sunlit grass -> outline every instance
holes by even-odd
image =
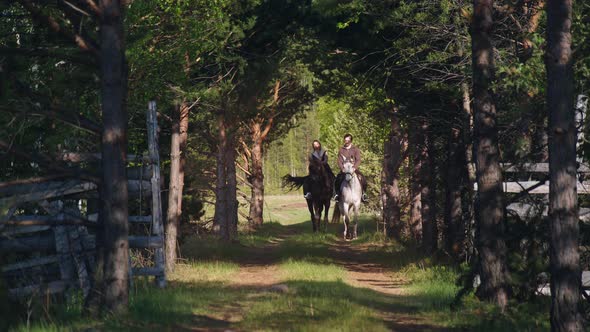
[[[168,278],[173,281],[192,282],[226,282],[238,271],[239,265],[231,262],[217,261],[194,261],[184,264],[177,264],[172,274]]]
[[[472,331],[546,331],[550,329],[548,310],[551,300],[547,297],[540,297],[529,303],[518,303],[515,299],[510,302],[506,312],[501,313],[498,307],[492,304],[480,301],[472,294],[468,294],[463,300],[461,305],[452,310],[451,306],[459,289],[456,282],[459,276],[459,270],[445,266],[419,266],[422,264],[411,264],[401,269],[399,273],[405,276],[410,281],[405,291],[416,307],[417,313],[434,323],[449,327]]]
[[[280,264],[280,270],[282,274],[282,278],[286,280],[313,281],[342,281],[345,277],[346,272],[343,268],[331,263],[331,260],[327,258],[324,263],[311,262],[305,259],[299,260],[290,259]],[[317,261],[314,258],[313,261]]]
[[[310,215],[303,195],[292,194],[288,195],[279,195],[265,196],[265,208],[264,215],[265,221],[277,222],[283,225],[290,225],[297,224],[310,220]],[[311,222],[309,226],[311,227]]]
[[[212,236],[195,235],[186,237],[181,244],[181,262],[170,276],[170,283],[166,289],[156,288],[150,279],[136,279],[130,293],[129,313],[121,316],[90,319],[83,316],[80,302],[67,306],[51,307],[51,315],[44,315],[40,308],[36,308],[36,318],[28,329],[24,320],[14,331],[80,331],[91,329],[104,331],[246,330],[295,331],[371,331],[404,330],[404,326],[384,319],[384,315],[401,313],[404,319],[419,321],[427,329],[447,328],[468,331],[544,331],[549,329],[547,297],[533,303],[517,304],[512,301],[506,313],[500,313],[495,306],[479,301],[472,293],[467,296],[462,306],[453,311],[450,306],[458,289],[455,282],[459,273],[455,268],[440,265],[435,258],[425,256],[420,248],[402,245],[385,237],[377,228],[376,220],[369,216],[361,216],[359,226],[359,239],[348,242],[341,241],[342,224],[330,224],[326,233],[313,233],[307,210],[300,196],[272,197],[267,198],[269,216],[274,222],[266,222],[256,230],[239,236],[239,242],[225,243]],[[402,280],[407,283],[400,295],[388,295],[349,284],[347,271],[339,265],[332,251],[335,247],[348,248],[360,254],[361,259],[369,263],[376,263],[393,273],[396,281]],[[264,255],[264,263],[278,266],[278,275],[282,288],[271,286],[251,287],[238,286],[230,282],[235,278],[244,259],[256,260],[256,255]]]
[[[236,327],[248,330],[297,331],[389,331],[383,320],[377,317],[375,309],[372,305],[379,306],[385,306],[389,304],[388,299],[380,294],[374,293],[367,294],[366,290],[356,289],[341,281],[322,282],[314,281],[293,281],[285,283],[291,291],[287,294],[266,293],[256,300],[248,303],[248,313]]]
[[[425,268],[421,268],[413,264],[401,270],[400,274],[404,275],[408,279],[412,282],[406,287],[407,294],[414,295],[419,303],[416,303],[423,309],[448,309],[452,303],[459,288],[456,284],[458,274],[456,270],[445,266],[436,266]]]

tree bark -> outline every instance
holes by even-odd
[[[180,154],[179,172],[178,174],[179,180],[178,187],[179,185],[178,206],[179,216],[182,217],[182,205],[184,184],[184,180],[186,160],[186,152],[188,137],[188,130],[190,109],[186,103],[182,103],[180,111],[180,138],[179,136]]]
[[[414,126],[413,133],[410,137],[412,140],[411,145],[413,158],[412,163],[411,173],[410,198],[411,200],[409,225],[414,239],[417,243],[422,243],[422,212],[421,191],[422,185],[420,180],[421,178],[421,172],[423,161],[421,158],[421,151],[425,143],[424,136],[420,131],[420,126]]]
[[[576,186],[576,134],[573,85],[572,52],[571,48],[572,0],[548,0],[547,5],[547,46],[546,50],[547,88],[547,103],[549,114],[549,150],[550,190],[549,197],[551,293],[552,297],[551,316],[552,331],[583,331],[582,317],[579,305],[581,286],[581,274],[579,262],[578,239],[579,235],[578,214],[578,204]]]
[[[466,228],[464,235],[469,242],[475,243],[473,230],[475,222],[474,201],[475,196],[474,189],[474,185],[476,182],[476,177],[475,164],[473,156],[473,114],[471,104],[471,99],[469,87],[466,81],[461,84],[462,101],[463,119],[462,124],[464,129],[462,138],[465,156],[465,165],[467,172],[466,185],[462,194],[462,205],[464,225]],[[475,248],[466,246],[463,254],[468,255],[473,255]]]
[[[215,209],[213,225],[213,231],[221,237],[228,232],[225,230],[228,211],[227,210],[227,186],[226,179],[227,175],[225,164],[225,155],[227,148],[227,135],[224,115],[220,114],[217,119],[218,129],[218,150],[216,156],[216,166]]]
[[[464,238],[465,226],[463,221],[462,194],[466,181],[467,174],[465,158],[465,149],[463,145],[462,134],[461,129],[457,127],[450,128],[448,139],[447,154],[445,207],[444,220],[446,233],[445,235],[446,249],[457,260],[461,259],[464,251]]]
[[[422,167],[420,171],[421,193],[421,209],[422,219],[423,241],[423,246],[426,254],[431,254],[437,250],[438,230],[436,216],[436,202],[435,204],[436,192],[435,186],[436,184],[435,177],[434,160],[435,156],[434,151],[434,147],[430,124],[424,119],[421,125],[421,132],[424,137],[424,143],[421,152]]]
[[[252,186],[251,191],[249,218],[250,222],[256,227],[262,225],[263,221],[264,195],[263,152],[263,144],[261,126],[258,121],[254,121],[251,126],[252,146],[250,150],[251,152],[250,174],[247,178]]]
[[[478,198],[475,205],[477,234],[477,247],[480,258],[480,272],[481,284],[477,291],[477,295],[498,305],[503,311],[506,306],[508,299],[508,291],[506,257],[506,246],[504,240],[504,208],[502,184],[502,174],[499,162],[498,133],[497,124],[497,113],[491,90],[491,84],[494,73],[494,49],[492,45],[490,36],[493,24],[493,0],[474,0],[474,12],[471,25],[474,106],[474,144],[478,190]]]
[[[237,187],[236,164],[236,148],[233,143],[233,140],[229,140],[229,142],[225,156],[227,183],[227,188],[226,192],[227,198],[227,208],[228,212],[226,224],[227,224],[226,231],[228,232],[224,235],[224,239],[228,241],[232,241],[237,238],[238,214]]]
[[[119,1],[101,0],[100,5],[102,13],[100,21],[100,32],[101,94],[103,125],[102,140],[102,170],[103,176],[101,188],[101,217],[104,227],[104,279],[105,283],[104,296],[104,309],[111,313],[118,313],[127,311],[128,305],[129,264],[128,223],[128,197],[126,167],[127,143],[127,116],[125,103],[127,88],[127,80],[124,50],[122,7]]]
[[[184,143],[186,143],[186,128],[188,125],[188,107],[185,102],[174,107],[173,121],[172,125],[170,165],[170,174],[167,215],[166,234],[166,268],[168,272],[172,272],[177,258],[177,245],[178,229],[182,212],[181,209],[183,181],[184,173],[181,164],[183,139],[181,131],[181,122],[186,121],[184,133]]]
[[[403,136],[399,117],[395,109],[391,117],[391,127],[388,141],[385,142],[384,149],[384,156],[382,176],[382,192],[383,214],[383,219],[385,226],[385,232],[387,237],[401,240],[404,230],[404,226],[401,220],[400,200],[401,196],[399,185],[400,177],[399,170],[403,160],[402,153],[402,142]]]
[[[253,119],[250,123],[250,129],[252,144],[250,158],[251,158],[250,169],[250,174],[248,178],[251,185],[251,194],[249,215],[248,219],[255,227],[262,225],[263,221],[264,195],[264,174],[263,170],[264,150],[264,142],[272,128],[276,111],[276,107],[279,101],[279,91],[281,87],[281,83],[278,79],[274,85],[271,109],[270,114],[264,117],[260,114]]]
[[[231,127],[227,122],[225,115],[223,113],[218,115],[218,152],[216,157],[217,161],[217,174],[215,194],[216,194],[214,221],[214,232],[222,239],[226,241],[232,241],[237,235],[237,214],[238,210],[237,197],[237,182],[235,161],[236,157],[236,151],[230,131]]]

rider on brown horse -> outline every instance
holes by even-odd
[[[329,177],[333,179],[334,175],[328,163],[328,159],[327,152],[323,150],[321,144],[318,140],[314,140],[312,144],[313,150],[309,157],[309,165],[310,163],[309,172],[311,176],[313,172],[311,166],[314,161],[319,161],[324,165],[326,172],[332,177]],[[312,198],[312,195],[310,191],[311,179],[309,177],[303,185],[304,194],[304,198],[308,200]]]
[[[361,184],[363,192],[362,197],[362,202],[367,202],[368,200],[366,195],[367,183],[364,175],[360,172],[358,168],[360,164],[361,160],[360,150],[352,144],[352,135],[348,133],[344,137],[344,145],[340,148],[338,156],[338,165],[341,171],[336,178],[335,185],[335,189],[336,193],[334,197],[334,200],[338,201],[340,193],[340,188],[345,175],[343,172],[343,164],[344,160],[350,160],[354,162],[354,168],[357,175]]]

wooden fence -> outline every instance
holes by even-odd
[[[95,234],[98,226],[98,188],[96,183],[77,179],[64,179],[58,175],[47,177],[0,183],[0,253],[10,261],[0,268],[0,274],[9,288],[9,294],[16,298],[44,294],[53,294],[80,288],[86,297],[90,289],[90,275],[95,270],[96,239]],[[155,102],[150,102],[147,113],[148,153],[144,155],[127,155],[128,186],[130,210],[139,213],[129,216],[130,230],[129,243],[130,249],[150,253],[151,266],[131,266],[130,274],[140,276],[154,276],[158,286],[164,287],[166,283],[161,194],[160,160],[158,150],[158,137]],[[97,166],[101,159],[100,154],[63,153],[58,159],[79,167],[84,164]]]
[[[512,164],[506,163],[500,165],[505,179],[503,183],[503,192],[509,194],[507,198],[509,203],[506,208],[508,214],[517,216],[524,220],[534,217],[546,218],[548,214],[549,176],[549,163],[534,163]],[[579,94],[576,109],[576,123],[578,130],[577,148],[579,152],[581,142],[584,140],[584,126],[588,97]],[[577,175],[578,173],[577,191],[578,195],[590,195],[590,181],[584,180],[590,172],[590,165],[584,163],[582,159],[578,158]],[[582,276],[583,294],[586,299],[590,300],[590,271],[583,271]],[[579,207],[579,221],[590,226],[590,207]],[[550,295],[548,283],[538,288],[538,294]],[[473,187],[477,192],[477,182]],[[587,249],[581,246],[582,251]]]

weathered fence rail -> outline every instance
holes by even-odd
[[[515,164],[507,163],[501,164],[502,171],[505,179],[510,179],[502,183],[504,193],[513,194],[507,198],[514,200],[506,206],[507,213],[518,217],[524,220],[534,217],[538,217],[547,218],[548,214],[549,176],[549,164],[544,161],[539,163],[529,163]],[[576,123],[578,130],[578,151],[583,140],[584,131],[583,126],[587,108],[588,97],[579,94],[576,108]],[[576,171],[578,175],[577,190],[577,195],[586,195],[590,194],[590,181],[584,181],[590,172],[590,165],[584,163],[582,159],[578,158],[578,165]],[[590,295],[590,271],[583,271],[582,276],[582,284],[584,291],[584,296]],[[579,218],[580,222],[590,225],[590,208],[584,207],[579,207]],[[539,285],[538,294],[550,295],[548,283],[544,285]],[[474,190],[477,191],[477,183],[474,183]]]
[[[15,297],[61,293],[73,288],[81,289],[86,296],[90,289],[90,275],[95,268],[94,259],[96,252],[96,237],[93,233],[99,226],[98,213],[90,207],[92,201],[97,206],[98,185],[90,181],[68,178],[58,175],[0,183],[0,255],[14,255],[13,262],[0,267],[0,274],[10,287],[9,294]],[[139,276],[154,276],[159,287],[164,287],[166,283],[165,272],[162,210],[160,193],[162,185],[161,180],[155,102],[150,102],[147,115],[148,143],[148,155],[127,155],[129,165],[127,169],[130,204],[139,202],[132,211],[138,211],[137,215],[129,215],[130,225],[146,224],[146,227],[130,227],[136,230],[147,230],[147,234],[133,234],[129,236],[130,250],[153,251],[153,266],[131,266],[131,274]],[[101,155],[96,153],[77,153],[65,152],[55,158],[73,164],[101,162]]]

